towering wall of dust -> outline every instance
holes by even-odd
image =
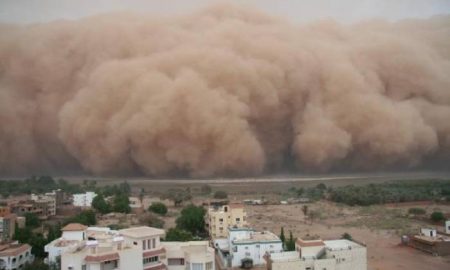
[[[92,17],[77,21],[59,21],[51,23],[21,26],[0,24],[0,173],[7,174],[47,171],[79,170],[95,174],[130,174],[165,175],[179,172],[191,176],[254,175],[285,167],[293,159],[299,171],[325,171],[336,168],[365,169],[418,166],[429,159],[445,161],[450,159],[450,17],[437,17],[426,20],[411,20],[394,23],[375,21],[346,26],[330,21],[322,21],[306,25],[294,25],[254,11],[227,6],[216,6],[188,16],[159,19],[131,14],[114,14]]]

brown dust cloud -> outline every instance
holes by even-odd
[[[0,174],[7,175],[41,172],[78,172],[95,175],[131,175],[164,176],[176,174],[190,177],[253,176],[286,169],[298,172],[329,172],[335,170],[380,170],[392,168],[409,169],[424,166],[431,161],[450,165],[450,16],[437,16],[426,19],[411,19],[394,22],[372,20],[351,24],[341,24],[328,19],[304,24],[296,24],[247,8],[217,5],[186,15],[158,17],[129,13],[114,13],[94,16],[72,21],[64,20],[28,25],[0,24]]]

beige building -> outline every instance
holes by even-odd
[[[298,239],[296,243],[296,251],[266,254],[265,258],[267,262],[267,269],[270,270],[353,270],[367,270],[367,252],[366,247],[355,242],[343,239],[326,241],[318,240],[306,240]]]
[[[31,253],[31,246],[27,244],[21,244],[14,242],[15,243],[4,244],[0,245],[0,269],[8,270],[12,270],[21,269],[27,264],[34,262],[34,257]]]
[[[210,235],[213,239],[218,238],[224,238],[228,237],[228,227],[237,227],[239,228],[247,226],[246,217],[246,213],[243,205],[239,204],[228,204],[230,205],[215,206],[211,206],[208,210],[208,216],[206,221]]]

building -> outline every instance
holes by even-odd
[[[13,237],[15,232],[16,219],[18,217],[14,214],[6,214],[2,216],[0,216],[0,242],[6,242],[11,241]]]
[[[243,205],[239,204],[232,204],[219,206],[221,205],[210,206],[208,210],[208,214],[206,222],[210,235],[213,239],[218,238],[224,238],[228,237],[228,227],[247,227],[246,217],[246,213]]]
[[[265,256],[268,270],[355,270],[367,270],[367,251],[365,246],[349,240],[343,239],[326,241],[318,240],[306,240],[298,239],[296,242],[296,251],[267,254]]]
[[[228,238],[224,239],[218,239],[214,240],[214,245],[218,251],[222,265],[226,267],[239,267],[243,265],[249,266],[254,265],[262,265],[266,263],[264,256],[267,253],[276,253],[284,251],[282,242],[278,236],[268,231],[258,232],[250,228],[240,228],[230,227],[229,230]]]
[[[450,255],[450,235],[443,233],[438,233],[435,229],[429,228],[422,228],[419,234],[406,236],[402,237],[404,243],[411,247],[415,248],[422,251],[438,256],[443,256]]]
[[[9,270],[22,269],[25,264],[34,262],[34,257],[31,253],[31,246],[27,244],[19,244],[16,242],[11,244],[0,245],[0,269]]]
[[[77,194],[73,194],[73,205],[79,207],[91,207],[93,199],[98,195],[94,192],[87,192],[85,193]]]
[[[31,199],[37,207],[43,210],[41,215],[48,217],[55,216],[56,214],[56,198],[53,196],[43,195],[31,194]]]
[[[88,227],[78,224],[70,224],[63,228],[63,236],[47,245],[46,250],[49,255],[47,262],[55,262],[61,256],[61,270],[161,270],[166,269],[173,270],[183,269],[215,270],[214,250],[208,246],[208,241],[192,242],[161,242],[160,237],[165,235],[164,230],[148,227],[136,227],[117,231],[99,227]]]
[[[445,223],[445,233],[450,235],[450,220],[447,220]]]

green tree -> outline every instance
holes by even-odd
[[[308,205],[303,205],[301,209],[305,217],[306,216],[308,215]]]
[[[47,242],[50,242],[60,237],[61,235],[61,227],[59,223],[53,226],[51,225],[48,226]]]
[[[217,199],[225,199],[229,196],[228,195],[225,191],[218,190],[220,191],[216,191],[214,194],[214,198]]]
[[[152,213],[146,213],[148,214],[144,215],[140,218],[141,222],[142,223],[147,225],[147,226],[159,228],[163,228],[164,225],[164,221],[154,214]]]
[[[148,210],[152,212],[160,215],[164,215],[167,214],[168,210],[165,204],[161,202],[154,202],[149,206]]]
[[[92,210],[85,210],[73,217],[66,220],[65,223],[65,224],[72,223],[80,223],[87,226],[95,225],[96,223],[96,216],[94,211]]]
[[[171,228],[167,231],[165,241],[183,241],[181,242],[192,241],[193,239],[193,234],[187,231],[175,228]]]
[[[13,239],[18,241],[21,243],[28,243],[28,242],[32,237],[33,233],[31,228],[30,227],[27,227],[23,228],[17,228],[15,229],[15,233],[13,237]]]
[[[439,222],[445,220],[445,217],[443,213],[441,212],[433,212],[430,217],[433,222]]]
[[[204,233],[205,229],[205,225],[204,218],[206,211],[203,207],[191,204],[182,209],[181,216],[177,218],[176,222],[177,226],[175,226],[179,229],[185,230],[190,232],[194,235],[198,235]]]
[[[293,236],[292,231],[290,231],[289,238],[286,244],[286,250],[289,251],[294,251],[295,249],[295,240]]]
[[[131,211],[130,203],[129,198],[127,194],[122,193],[120,194],[116,194],[114,198],[113,205],[113,211],[115,212],[126,213],[130,213]]]
[[[101,193],[94,197],[94,198],[92,202],[92,207],[98,211],[102,214],[106,214],[110,212],[111,212],[111,206],[105,201],[104,197]]]
[[[35,228],[39,226],[40,226],[40,221],[38,217],[35,213],[32,213],[28,212],[30,213],[25,213],[24,218],[25,216],[26,222],[26,226],[28,227]]]
[[[281,241],[282,241],[283,246],[284,248],[285,244],[286,239],[284,231],[284,227],[281,227],[280,237],[279,235]]]

